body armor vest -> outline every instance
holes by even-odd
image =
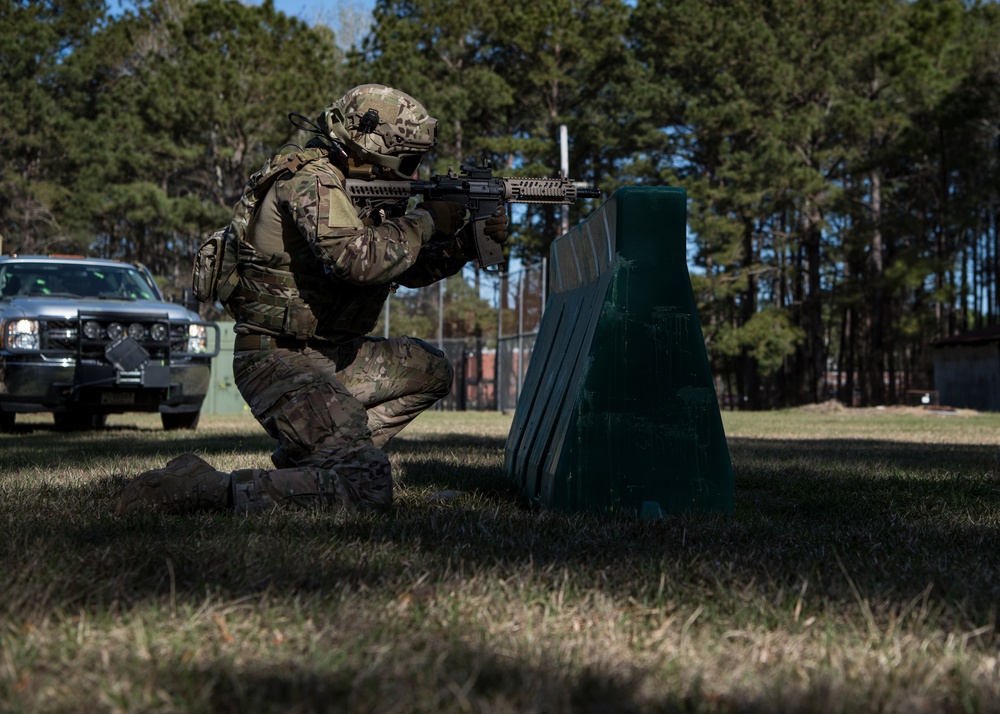
[[[370,332],[375,325],[392,286],[386,284],[363,286],[346,283],[329,275],[304,238],[297,233],[293,252],[260,250],[260,240],[254,233],[259,204],[278,178],[285,178],[309,163],[328,156],[328,151],[320,149],[307,149],[282,162],[277,158],[272,172],[267,165],[251,179],[244,196],[254,188],[258,189],[258,198],[251,210],[245,212],[244,234],[236,244],[232,277],[219,287],[219,297],[229,314],[248,331],[297,340],[317,338],[339,343]],[[264,180],[269,185],[260,193]],[[236,213],[246,202],[241,201]]]

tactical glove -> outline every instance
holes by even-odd
[[[418,204],[415,208],[426,210],[431,216],[437,231],[449,236],[455,235],[465,223],[465,208],[459,203],[448,201],[429,201]]]
[[[506,242],[508,236],[507,234],[508,218],[505,210],[505,206],[501,204],[496,214],[486,219],[484,223],[484,234],[493,241],[498,244],[502,244]]]

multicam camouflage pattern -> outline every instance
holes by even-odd
[[[378,84],[367,84],[356,87],[324,109],[317,119],[317,126],[331,138],[343,144],[352,153],[364,161],[395,169],[399,166],[391,157],[425,153],[435,145],[437,120],[429,116],[423,106],[412,97],[404,92]],[[362,130],[362,119],[369,110],[377,112],[379,120],[377,128],[369,134]]]
[[[454,373],[442,352],[418,339],[400,337],[389,339],[360,338],[344,345],[324,350],[308,348],[300,350],[279,349],[237,352],[234,362],[236,383],[256,418],[280,444],[271,458],[277,470],[245,472],[234,481],[234,506],[247,513],[276,505],[350,507],[386,510],[392,501],[391,467],[381,447],[416,416],[448,393]]]
[[[289,154],[280,154],[267,160],[260,170],[251,176],[235,209],[231,221],[224,229],[214,232],[197,251],[194,262],[192,277],[192,285],[196,298],[202,302],[213,302],[218,299],[225,305],[238,283],[237,266],[240,247],[247,248],[246,236],[258,205],[268,192],[273,183],[280,175],[294,173],[307,163],[326,157],[329,150],[314,148]]]
[[[459,272],[469,259],[458,238],[437,233],[430,212],[420,209],[383,219],[361,218],[344,189],[345,160],[334,147],[308,149],[292,158],[274,157],[251,181],[246,193],[254,203],[236,208],[241,236],[235,258],[235,279],[220,285],[219,296],[237,321],[236,332],[303,341],[295,349],[279,348],[236,352],[233,362],[237,385],[256,418],[280,444],[272,457],[275,470],[247,469],[226,476],[228,504],[244,513],[281,505],[350,507],[386,510],[392,502],[391,466],[381,447],[411,420],[449,392],[453,372],[442,352],[419,340],[403,337],[386,340],[363,337],[373,328],[393,283],[418,288]],[[433,144],[435,123],[411,97],[387,88],[368,85],[349,92],[341,109],[352,117],[375,107],[381,119],[377,129],[364,137],[397,157],[425,151]],[[205,499],[173,497],[173,501],[197,506]],[[262,199],[256,189],[275,178]],[[172,479],[178,490],[191,479]],[[336,103],[321,118],[328,115],[335,117]]]
[[[298,339],[319,337],[339,344],[372,331],[393,283],[418,288],[459,272],[469,259],[456,238],[437,235],[429,212],[419,209],[372,225],[370,220],[363,221],[345,192],[343,174],[329,159],[309,162],[296,173],[278,180],[258,207],[246,241],[240,242],[238,282],[223,304],[237,322],[237,332],[255,332]]]
[[[449,391],[454,374],[443,353],[423,341],[406,337],[388,339],[360,338],[336,349],[237,351],[234,364],[237,385],[260,423],[280,444],[271,457],[276,469],[243,469],[225,475],[194,454],[183,454],[163,468],[141,474],[123,490],[116,512],[122,515],[146,506],[177,513],[228,507],[245,514],[278,507],[376,510],[385,511],[391,506],[393,485],[390,464],[382,449],[388,440]]]
[[[312,467],[297,467],[273,470],[247,469],[237,471],[232,474],[232,508],[237,513],[248,514],[278,508],[339,510],[347,509],[385,511],[390,507],[392,494],[391,479],[379,478],[377,472],[353,470],[349,464],[338,464],[336,468],[323,470]]]

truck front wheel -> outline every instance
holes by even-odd
[[[192,430],[197,428],[200,417],[200,411],[192,412],[168,413],[161,413],[161,418],[164,430],[178,430],[185,429]]]

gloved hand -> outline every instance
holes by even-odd
[[[487,219],[484,223],[484,234],[489,238],[498,244],[502,244],[506,242],[508,236],[507,232],[508,218],[506,214],[505,205],[501,204],[497,213]]]
[[[429,201],[420,203],[415,208],[426,210],[431,216],[434,222],[436,230],[448,236],[453,236],[460,230],[465,223],[465,208],[459,203],[448,201]]]

